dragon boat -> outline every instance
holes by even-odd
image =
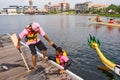
[[[88,45],[96,51],[100,59],[107,69],[111,70],[116,73],[116,74],[120,76],[120,65],[117,64],[111,61],[107,58],[105,57],[100,48],[100,41],[98,40],[93,36],[89,35],[90,37],[88,40]]]
[[[104,25],[109,26],[113,26],[120,27],[120,24],[115,24],[117,23],[112,24],[105,22],[92,22],[95,24]]]

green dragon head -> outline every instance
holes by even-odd
[[[100,41],[98,40],[93,36],[92,37],[89,33],[90,38],[88,40],[88,44],[91,48],[95,49],[100,47]]]

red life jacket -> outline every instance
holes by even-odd
[[[109,23],[114,24],[114,20],[110,20]]]

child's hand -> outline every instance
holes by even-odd
[[[63,69],[61,69],[59,73],[61,74],[65,74],[67,72]]]

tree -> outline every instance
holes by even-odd
[[[112,4],[106,8],[106,9],[108,13],[110,9],[111,10],[115,12],[117,12],[117,5]]]
[[[117,8],[117,12],[120,13],[120,4]]]

